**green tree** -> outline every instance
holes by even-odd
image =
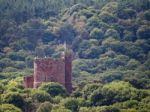
[[[121,81],[122,82],[113,82],[105,85],[101,88],[97,89],[99,90],[94,91],[90,98],[93,105],[110,105],[117,102],[121,102],[126,101],[130,99],[136,99],[141,98],[138,95],[139,93],[136,89],[132,87],[129,83]]]
[[[143,25],[142,27],[141,25],[137,31],[137,37],[140,39],[148,39],[150,35],[149,31],[150,33],[150,29],[147,25]]]
[[[122,109],[121,112],[138,112],[138,110],[134,109]]]
[[[9,104],[2,104],[0,107],[0,111],[3,112],[13,112],[11,111],[16,112],[22,112],[20,108],[19,110],[19,108],[14,106],[15,105]]]
[[[90,37],[95,39],[102,40],[104,37],[103,31],[102,30],[98,28],[94,28],[90,33]]]
[[[112,29],[108,29],[105,33],[105,35],[103,36],[108,37],[112,37],[118,39],[120,38],[119,34],[116,30]]]
[[[93,92],[94,91],[102,86],[101,84],[88,84],[83,88],[82,92],[83,90],[83,96],[86,100]]]
[[[22,108],[20,109],[24,110],[24,106],[25,102],[23,97],[18,93],[14,93],[10,92],[11,93],[4,94],[3,101],[5,103],[7,103],[15,105],[17,107]]]
[[[72,43],[72,42],[76,35],[76,32],[72,25],[67,23],[64,23],[59,29],[59,31],[57,33],[62,41],[63,42]]]
[[[125,9],[120,10],[122,11],[118,11],[121,13],[118,13],[118,16],[123,19],[135,18],[136,16],[136,10],[129,8]]]
[[[0,83],[0,94],[3,94],[4,90],[5,92],[5,88],[4,84]]]
[[[42,103],[39,107],[36,112],[51,112],[52,110],[52,104],[48,102],[43,102],[45,103]]]
[[[102,21],[108,23],[112,23],[117,22],[117,17],[114,15],[106,11],[104,11],[100,13],[99,16]]]
[[[52,98],[51,97],[47,92],[43,91],[40,90],[39,92],[39,90],[35,91],[37,90],[33,91],[31,96],[34,101],[43,102],[48,101],[52,102]]]
[[[134,59],[130,59],[130,60],[127,65],[127,68],[130,69],[136,69],[140,64],[140,62]]]
[[[64,100],[63,103],[64,107],[72,111],[73,112],[77,112],[79,109],[79,103],[77,99],[72,98],[68,98]]]
[[[64,107],[59,105],[59,106],[54,107],[52,111],[53,112],[71,112],[71,110],[67,109]]]
[[[66,96],[67,94],[66,89],[61,85],[57,83],[51,82],[49,83],[44,83],[38,88],[41,90],[43,90],[50,94],[52,96],[58,96],[58,95],[62,96]]]
[[[144,19],[148,20],[149,22],[150,20],[150,10],[146,10],[144,13]]]
[[[124,38],[123,36],[124,40],[128,41],[132,41],[136,40],[137,37],[135,36],[134,32],[124,30],[126,31],[122,32],[124,33]]]

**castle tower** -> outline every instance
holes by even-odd
[[[68,92],[71,93],[72,91],[72,53],[70,52],[66,52],[65,57],[65,86]]]
[[[65,64],[62,59],[57,59],[57,60],[49,58],[37,58],[39,59],[35,59],[34,64],[34,88],[36,88],[43,82],[57,82],[63,85],[65,85]]]
[[[27,88],[36,88],[40,86],[42,82],[57,82],[65,86],[69,94],[70,93],[72,92],[72,51],[67,49],[66,44],[64,44],[65,51],[63,52],[62,53],[60,58],[56,59],[48,58],[49,57],[41,58],[35,58],[34,63],[34,72],[32,76],[28,76],[24,77],[24,86]]]
[[[61,57],[61,59],[63,59],[65,63],[65,86],[68,92],[71,93],[72,91],[72,51],[70,50],[69,49],[67,45],[66,44],[65,42],[64,45],[64,52],[62,52]]]

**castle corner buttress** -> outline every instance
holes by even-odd
[[[72,92],[72,53],[70,52],[62,52],[61,57],[57,59],[47,58],[35,58],[34,63],[34,71],[33,75],[24,77],[24,86],[27,88],[36,88],[40,86],[42,82],[57,82],[61,84],[65,87],[69,94],[70,93]]]

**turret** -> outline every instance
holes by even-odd
[[[65,51],[65,86],[68,92],[71,93],[72,91],[72,52],[68,50],[69,51]]]

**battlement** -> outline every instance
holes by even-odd
[[[62,61],[62,59],[60,58],[53,58],[49,57],[41,58],[35,57],[34,60],[34,62],[38,62],[49,61]]]

